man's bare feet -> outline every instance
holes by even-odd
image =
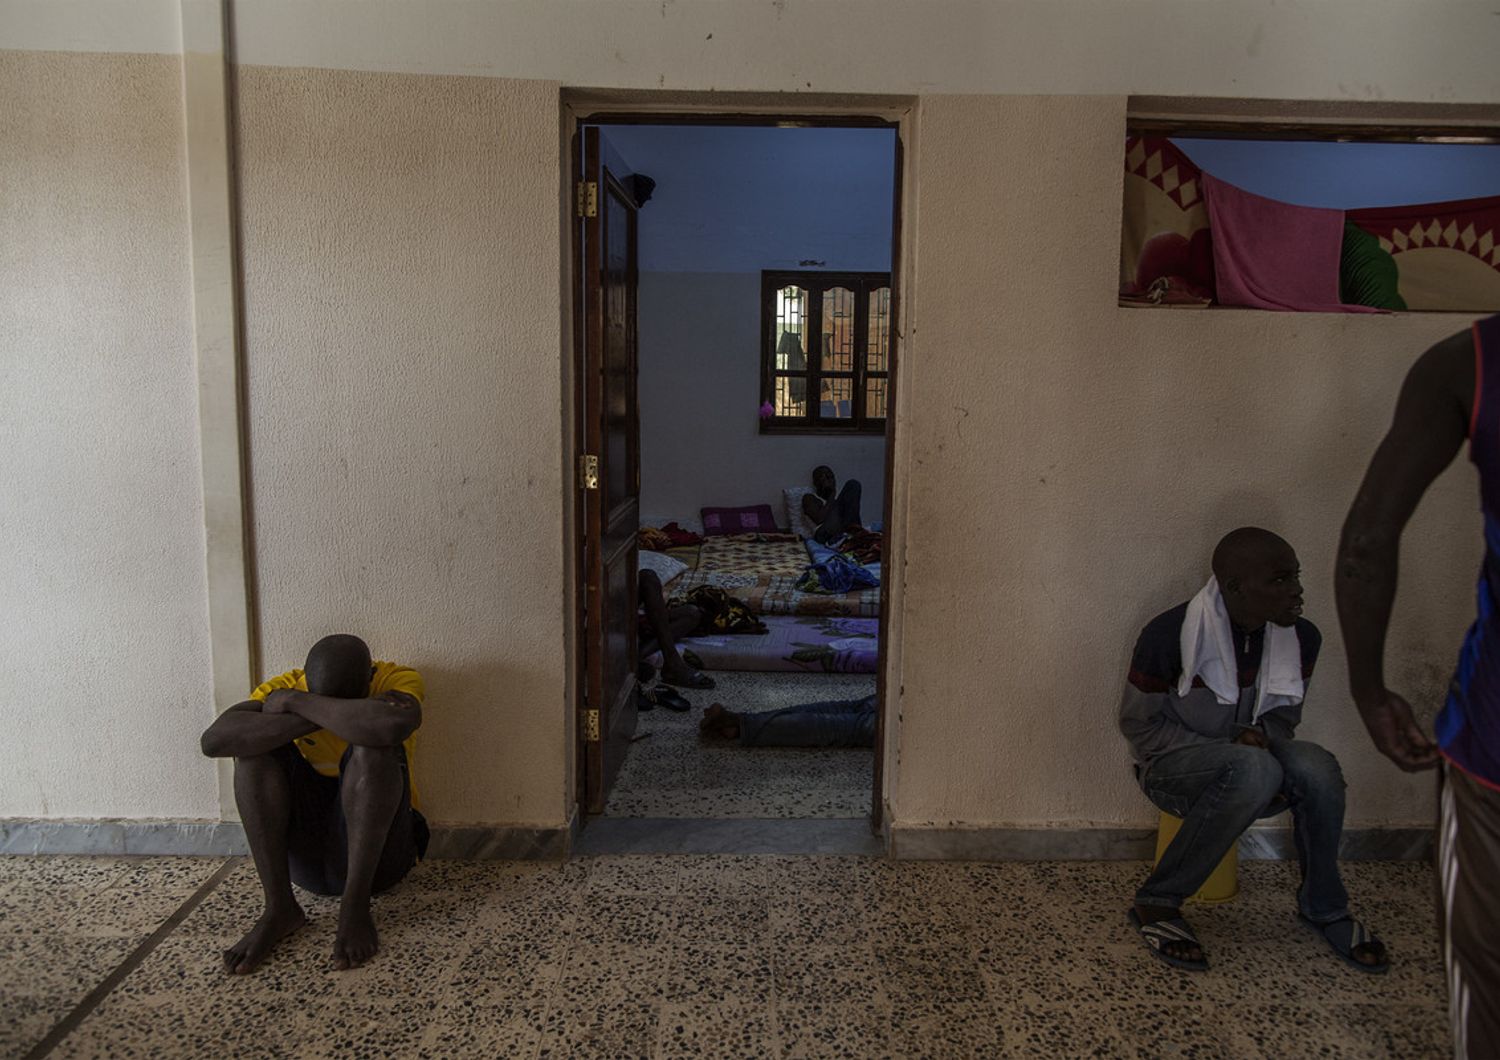
[[[295,900],[290,907],[274,910],[268,908],[245,936],[237,943],[224,951],[223,958],[226,971],[232,974],[247,974],[254,971],[266,958],[274,947],[283,939],[307,923],[307,917]]]
[[[333,967],[337,970],[345,970],[358,967],[376,955],[379,950],[378,934],[367,902],[359,904],[359,908],[350,909],[346,901],[340,913],[340,919],[332,956]]]
[[[707,737],[727,739],[737,739],[739,734],[739,724],[737,715],[727,709],[721,704],[715,703],[705,709],[703,718],[700,723],[700,734]]]

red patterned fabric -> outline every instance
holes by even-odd
[[[1500,196],[1483,198],[1350,211],[1346,219],[1378,238],[1382,248],[1392,254],[1400,275],[1399,289],[1410,310],[1500,311]]]
[[[779,531],[769,504],[736,508],[702,508],[701,513],[705,536],[756,533],[773,533]]]
[[[1126,142],[1124,194],[1119,292],[1123,304],[1207,305],[1214,292],[1213,260],[1208,215],[1203,196],[1201,171],[1184,153],[1164,137],[1128,137]]]

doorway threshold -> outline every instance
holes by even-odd
[[[868,818],[771,819],[757,818],[623,818],[591,817],[573,845],[573,854],[583,856],[631,854],[725,854],[885,856],[883,839],[871,831]]]

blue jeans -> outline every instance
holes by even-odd
[[[1135,897],[1137,904],[1176,908],[1199,889],[1244,830],[1258,818],[1279,812],[1284,804],[1271,802],[1280,794],[1293,814],[1295,844],[1302,877],[1297,899],[1302,915],[1317,923],[1329,923],[1348,916],[1348,898],[1337,863],[1345,806],[1345,784],[1336,758],[1312,742],[1272,738],[1268,750],[1229,742],[1181,748],[1157,759],[1147,770],[1142,785],[1149,798],[1161,809],[1183,819],[1183,825]]]
[[[742,746],[831,747],[855,747],[870,748],[874,746],[876,719],[875,696],[859,700],[831,701],[798,705],[774,711],[739,715],[739,741]]]

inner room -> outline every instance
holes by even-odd
[[[624,171],[638,202],[639,565],[658,579],[679,636],[664,656],[643,600],[636,728],[604,809],[609,818],[725,819],[864,818],[872,809],[877,672],[880,665],[880,555],[885,504],[897,140],[894,127],[612,124],[600,128],[603,157]],[[766,713],[827,702],[841,705],[819,717]]]

